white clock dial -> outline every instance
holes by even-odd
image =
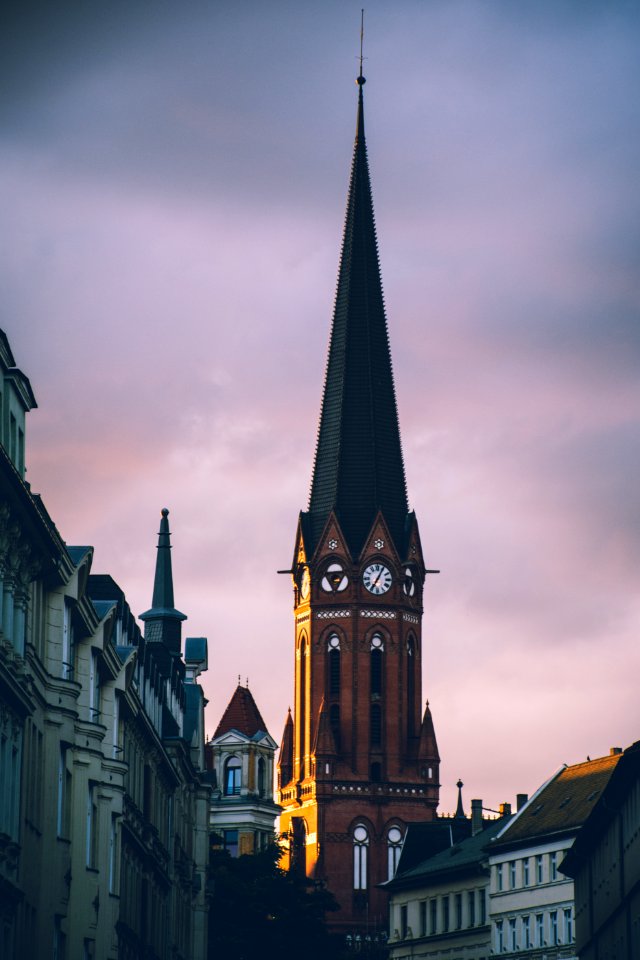
[[[303,571],[300,583],[300,593],[302,599],[306,599],[309,595],[310,583],[310,575],[309,570],[306,566]]]
[[[392,573],[383,563],[375,562],[368,565],[363,573],[363,582],[367,590],[374,595],[380,595],[386,593],[389,589],[392,583]]]

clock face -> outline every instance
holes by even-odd
[[[321,581],[321,586],[324,591],[334,593],[343,591],[348,586],[348,579],[340,563],[335,562],[329,564]]]
[[[403,590],[406,595],[410,597],[415,596],[416,586],[413,571],[408,567],[404,568]]]
[[[300,593],[302,599],[306,599],[309,595],[310,583],[310,575],[309,570],[306,566],[303,571],[300,583]]]
[[[383,564],[379,562],[374,562],[367,566],[363,573],[363,582],[367,590],[374,595],[380,595],[386,593],[389,589],[392,583],[392,575],[390,570]]]

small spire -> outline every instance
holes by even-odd
[[[313,752],[316,757],[329,757],[337,755],[337,746],[328,711],[323,697],[320,705],[314,746]]]
[[[145,623],[145,637],[151,641],[164,643],[174,654],[181,655],[181,621],[187,619],[186,615],[175,609],[172,570],[170,536],[168,516],[170,511],[165,507],[161,511],[160,529],[158,535],[157,552],[152,603],[152,608],[139,616]]]
[[[171,550],[168,516],[170,511],[166,507],[161,510],[160,530],[158,534],[157,555],[152,604],[153,608],[172,608],[174,604],[172,570],[170,549]]]
[[[421,725],[419,747],[418,754],[420,759],[427,763],[439,763],[440,759],[437,744],[433,720],[428,701],[427,702]]]
[[[291,709],[289,706],[287,717],[285,723],[281,742],[278,765],[280,774],[280,784],[283,786],[290,782],[293,775],[294,753],[294,745],[293,740],[294,730]]]
[[[462,798],[462,789],[464,785],[462,781],[459,779],[456,785],[458,789],[458,796],[457,807],[455,815],[456,819],[466,818],[465,817]]]

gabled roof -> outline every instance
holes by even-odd
[[[483,829],[474,835],[468,835],[440,850],[409,869],[397,873],[393,881],[389,882],[386,887],[394,887],[412,886],[418,883],[434,882],[443,876],[478,867],[485,858],[487,849],[494,837],[504,826],[504,819],[484,823]],[[471,829],[470,821],[466,820],[467,832]]]
[[[214,739],[232,730],[238,731],[248,737],[253,737],[259,732],[268,733],[266,725],[260,713],[249,688],[238,685],[213,735]]]
[[[396,875],[407,873],[420,864],[441,851],[448,848],[454,843],[466,838],[470,834],[471,828],[470,821],[457,822],[449,818],[439,818],[433,821],[417,822],[408,824]]]
[[[506,829],[497,839],[495,847],[509,845],[577,831],[586,820],[598,801],[620,759],[620,755],[615,754],[562,768],[549,782],[540,789],[516,815]]]
[[[391,361],[383,297],[364,128],[363,76],[358,79],[359,88],[357,124],[337,289],[308,512],[304,524],[310,555],[314,551],[330,512],[334,510],[343,530],[352,556],[358,557],[378,510],[382,512],[398,551],[403,552],[408,504]]]
[[[92,603],[98,617],[101,621],[105,617],[110,610],[117,606],[117,602],[114,600],[91,600]]]
[[[137,653],[138,648],[136,646],[128,645],[117,645],[115,649],[118,656],[120,660],[123,665],[128,661],[132,654]]]
[[[576,879],[579,872],[596,854],[596,847],[602,836],[609,828],[612,821],[619,813],[631,791],[640,780],[640,740],[624,750],[602,794],[597,798],[593,809],[566,857],[560,867],[562,872]]]
[[[90,546],[71,546],[67,545],[67,551],[73,562],[75,567],[79,566],[85,556],[94,549]]]

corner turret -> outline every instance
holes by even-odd
[[[163,643],[172,654],[178,657],[181,655],[181,622],[187,619],[186,615],[175,609],[172,573],[170,535],[168,518],[169,510],[164,507],[161,512],[161,520],[158,541],[152,605],[148,611],[140,615],[140,619],[145,622],[144,635],[146,641]]]

